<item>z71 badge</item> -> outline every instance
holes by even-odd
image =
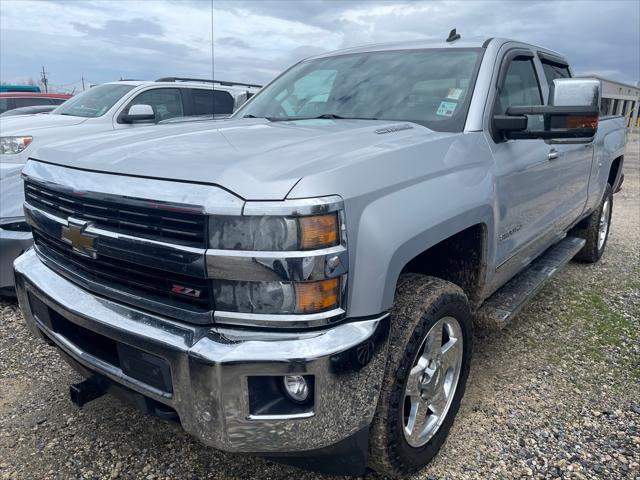
[[[202,291],[197,289],[192,288],[180,285],[172,284],[171,292],[191,297],[198,298],[200,297]]]

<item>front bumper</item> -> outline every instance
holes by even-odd
[[[15,261],[15,271],[17,295],[27,324],[36,335],[47,337],[76,362],[88,369],[175,410],[184,429],[208,445],[227,451],[276,455],[322,449],[354,435],[369,425],[375,411],[386,358],[388,319],[386,314],[374,319],[347,322],[326,330],[300,333],[284,332],[259,332],[243,330],[222,330],[215,327],[180,323],[91,294],[47,268],[31,249]],[[170,368],[172,392],[162,391],[126,374],[120,368],[92,355],[40,320],[31,309],[30,296],[34,296],[51,310],[73,324],[115,341],[165,359]],[[315,394],[312,410],[303,414],[281,415],[250,415],[248,377],[285,374],[313,375]]]
[[[33,238],[30,232],[13,231],[3,230],[0,225],[0,294],[7,293],[14,288],[13,261],[31,246],[33,242]]]

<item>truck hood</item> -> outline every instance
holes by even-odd
[[[307,175],[367,156],[379,155],[399,147],[398,142],[419,136],[421,143],[427,138],[439,138],[452,134],[435,132],[419,125],[405,122],[324,119],[282,122],[271,122],[264,119],[229,119],[198,124],[160,125],[139,131],[111,132],[56,144],[49,144],[38,149],[31,157],[61,165],[103,172],[213,184],[222,186],[243,198],[267,200],[283,199],[299,180]]]
[[[46,115],[35,115],[4,117],[0,118],[0,136],[31,135],[36,131],[49,128],[77,125],[85,122],[88,118],[74,116],[51,114]]]

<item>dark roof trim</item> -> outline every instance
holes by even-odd
[[[546,61],[544,62],[551,63],[563,67],[568,67],[569,65],[568,61],[564,58],[541,51],[537,51],[537,54],[541,61]]]
[[[180,77],[162,77],[154,81],[157,82],[189,82],[208,83],[217,84],[223,86],[239,86],[261,88],[261,85],[252,84],[237,82],[222,81],[207,79],[192,78]]]

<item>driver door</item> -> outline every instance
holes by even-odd
[[[487,139],[494,156],[495,166],[497,213],[496,230],[497,234],[496,261],[497,268],[491,288],[495,290],[523,268],[552,243],[557,236],[558,230],[557,224],[558,183],[555,171],[557,167],[553,161],[550,146],[541,139],[505,140],[487,132]],[[526,48],[506,52],[501,67],[507,69],[501,85],[496,85],[496,96],[491,114],[504,114],[509,106],[542,105],[543,99],[533,53]],[[537,116],[529,116],[528,125],[534,127],[543,120]]]

